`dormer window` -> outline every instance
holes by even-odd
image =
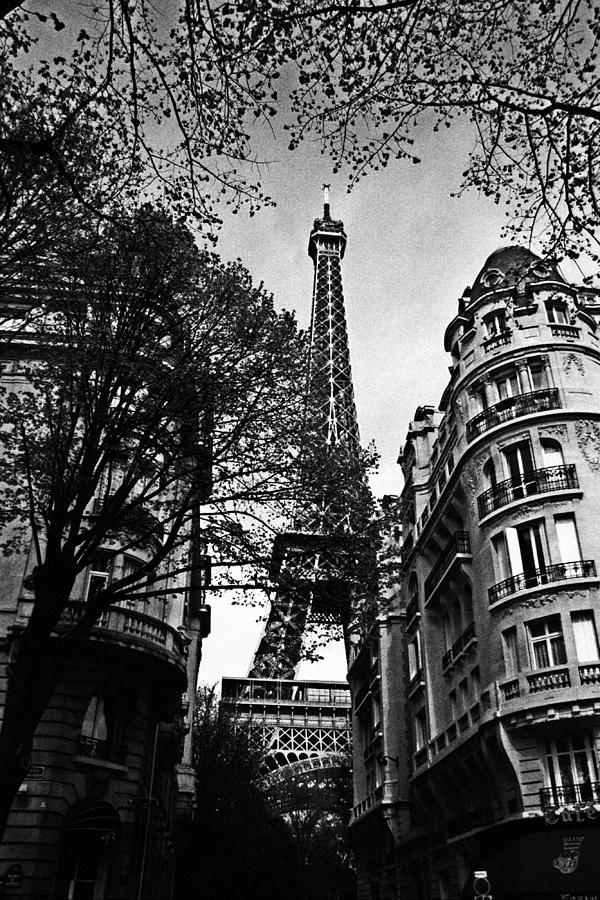
[[[486,336],[488,339],[496,337],[502,334],[507,330],[506,321],[506,315],[504,310],[496,310],[483,318]]]
[[[504,273],[497,269],[489,269],[484,274],[481,281],[484,286],[488,288],[494,288],[501,284],[505,277]]]
[[[564,301],[554,300],[549,300],[545,303],[548,321],[554,324],[569,324],[569,319],[567,306]]]

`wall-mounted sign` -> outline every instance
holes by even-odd
[[[572,805],[549,809],[543,812],[544,821],[549,825],[555,825],[561,823],[580,823],[587,820],[596,820],[600,814],[600,804],[590,801],[583,803],[577,803]]]
[[[4,888],[17,888],[22,886],[23,880],[23,873],[22,866],[18,864],[11,864],[8,868],[2,876],[1,875],[0,882]]]

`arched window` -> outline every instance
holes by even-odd
[[[495,465],[492,459],[489,459],[484,465],[482,471],[485,485],[487,489],[492,489],[496,487],[497,483],[497,479]]]
[[[558,441],[551,439],[542,439],[541,444],[544,468],[564,465],[564,459],[561,446]]]

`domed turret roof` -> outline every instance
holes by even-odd
[[[470,296],[470,302],[475,301],[484,294],[496,290],[504,290],[522,286],[529,282],[552,281],[565,283],[557,268],[555,263],[541,258],[528,249],[518,246],[507,246],[494,251],[488,258],[475,280]]]

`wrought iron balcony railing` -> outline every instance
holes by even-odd
[[[575,465],[567,465],[547,467],[523,473],[520,478],[510,478],[499,483],[483,493],[478,498],[479,517],[483,517],[509,503],[533,495],[561,490],[578,489],[579,484]]]
[[[121,765],[125,765],[127,754],[127,749],[125,745],[98,739],[83,735],[79,735],[78,740],[78,748],[77,752],[79,756],[106,761]]]
[[[457,531],[442,551],[439,557],[424,583],[425,597],[427,600],[432,595],[442,576],[448,568],[452,560],[459,555],[471,555],[471,550],[469,533],[460,531]]]
[[[519,591],[576,578],[596,577],[596,569],[594,560],[578,560],[576,561],[559,563],[534,570],[528,573],[521,573],[510,577],[490,587],[488,591],[490,605],[506,597]]]
[[[522,416],[548,410],[561,408],[558,389],[550,388],[505,398],[498,403],[485,409],[467,422],[467,440],[471,441],[491,428],[500,424]]]
[[[572,805],[577,803],[596,802],[600,802],[600,782],[593,782],[589,780],[559,787],[555,786],[540,789],[540,801],[542,810],[546,810],[558,807]]]

